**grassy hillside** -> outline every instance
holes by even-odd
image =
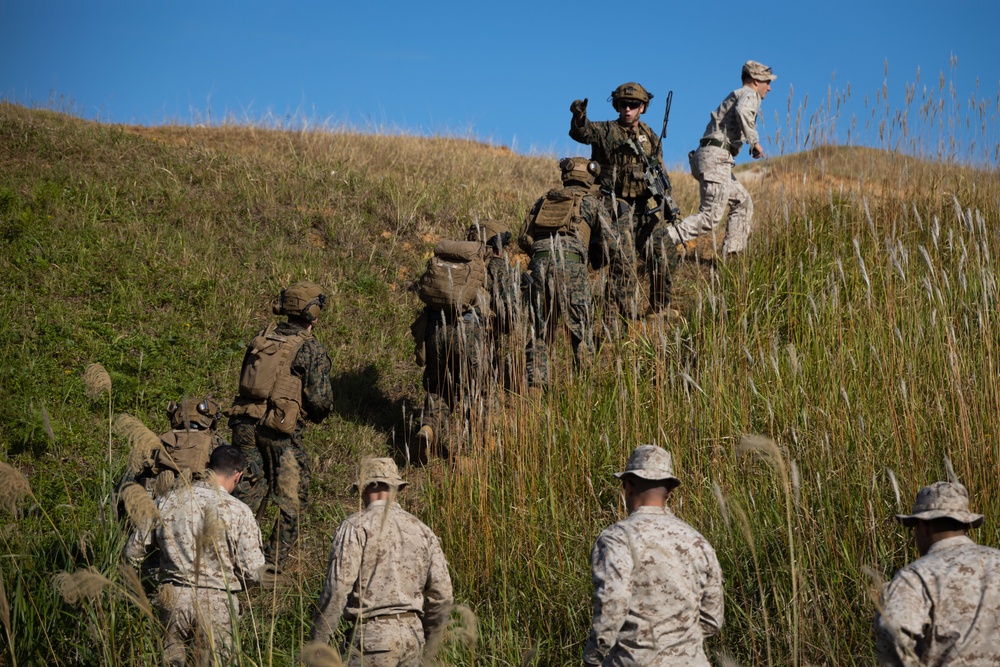
[[[918,486],[946,476],[945,455],[988,521],[973,537],[999,546],[1000,408],[997,259],[998,175],[864,149],[830,147],[757,163],[740,174],[755,197],[757,228],[747,255],[725,265],[687,262],[678,270],[676,295],[688,321],[673,328],[641,324],[605,341],[599,360],[585,376],[559,381],[542,399],[496,390],[482,403],[481,425],[453,470],[440,462],[403,472],[412,482],[402,500],[441,535],[459,597],[479,621],[477,645],[452,640],[439,658],[446,664],[577,664],[589,623],[589,547],[600,529],[623,514],[614,472],[636,444],[654,441],[672,450],[683,483],[672,506],[716,545],[726,580],[727,626],[709,647],[747,664],[871,663],[871,571],[888,577],[915,554],[907,533],[885,518],[910,504]],[[241,630],[244,665],[292,665],[308,629],[333,528],[358,502],[345,494],[359,456],[405,451],[422,395],[407,330],[419,300],[407,290],[436,239],[460,234],[471,221],[492,216],[518,225],[531,201],[558,181],[554,162],[466,141],[236,128],[135,128],[94,124],[53,113],[0,104],[0,456],[30,483],[30,492],[0,530],[0,565],[8,611],[0,604],[6,655],[18,664],[153,664],[158,654],[156,629],[118,565],[123,536],[107,498],[128,457],[128,442],[108,427],[113,415],[129,412],[158,432],[166,429],[165,402],[183,395],[211,394],[226,403],[234,393],[245,342],[269,317],[269,301],[281,286],[305,277],[324,285],[332,299],[316,332],[331,354],[337,405],[331,420],[306,432],[313,465],[312,501],[290,587],[251,592]],[[112,391],[89,400],[82,371],[94,361],[109,370]],[[91,598],[54,575],[89,568],[101,574]],[[685,213],[698,205],[694,179],[678,172],[674,192]],[[0,468],[0,507],[19,495],[16,472]],[[516,335],[510,358],[524,363]],[[568,343],[558,349],[565,369]]]

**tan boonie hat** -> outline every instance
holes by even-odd
[[[751,60],[747,60],[742,67],[741,75],[745,75],[759,81],[774,81],[777,77],[772,72],[771,68],[761,63]]]
[[[620,479],[625,475],[630,474],[646,480],[668,480],[672,482],[672,486],[678,486],[682,483],[673,475],[671,454],[659,446],[647,444],[641,445],[634,450],[627,463],[624,471],[614,474],[615,477]]]
[[[362,461],[359,467],[358,480],[350,488],[350,493],[356,493],[372,484],[383,483],[394,489],[400,489],[409,484],[400,477],[395,461],[390,458],[370,458]]]
[[[894,517],[905,526],[911,527],[915,525],[917,521],[927,521],[940,518],[950,518],[975,528],[981,526],[984,520],[983,515],[969,512],[969,502],[967,489],[961,483],[956,483],[939,481],[923,487],[918,491],[912,513],[908,515],[898,514]]]

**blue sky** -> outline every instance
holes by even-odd
[[[217,2],[0,0],[0,98],[19,103],[68,110],[87,118],[142,124],[217,122],[224,118],[294,124],[302,121],[361,130],[466,136],[509,146],[522,153],[588,154],[568,138],[569,104],[576,97],[589,97],[591,119],[614,117],[607,95],[617,84],[635,79],[656,94],[645,120],[659,129],[667,90],[675,92],[665,156],[668,164],[680,164],[699,138],[712,108],[739,83],[740,64],[751,57],[772,67],[779,77],[763,106],[764,147],[771,152],[790,151],[801,141],[775,141],[775,133],[788,138],[795,113],[808,95],[805,117],[815,111],[831,90],[852,93],[834,126],[843,141],[853,113],[858,119],[853,138],[875,144],[875,130],[863,128],[883,84],[893,108],[902,106],[907,84],[915,82],[920,67],[917,100],[926,84],[936,95],[941,71],[963,104],[974,93],[996,109],[1000,82],[1000,52],[994,35],[1000,20],[1000,1],[843,1],[669,2],[634,4],[599,2],[341,2]],[[997,143],[996,121],[977,144]]]

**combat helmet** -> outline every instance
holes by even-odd
[[[593,185],[600,174],[601,168],[598,162],[582,157],[567,157],[560,160],[559,165],[561,172],[561,177],[564,184],[572,182],[576,182],[589,187]]]
[[[193,398],[184,398],[180,402],[174,401],[168,402],[166,410],[172,429],[185,429],[193,425],[203,429],[214,429],[221,416],[221,408],[219,404],[210,398],[199,399]]]
[[[499,250],[506,246],[510,242],[512,234],[510,228],[502,222],[491,219],[473,222],[468,228],[466,236],[466,241],[477,241],[486,245],[497,248]]]
[[[613,107],[619,111],[618,104],[621,100],[628,99],[636,100],[647,106],[654,96],[650,93],[641,85],[635,82],[627,82],[617,87],[611,94],[608,99],[612,102]]]
[[[326,295],[322,293],[322,288],[313,282],[307,281],[300,281],[281,291],[277,298],[272,304],[272,313],[312,321],[317,320],[320,312],[326,303]]]

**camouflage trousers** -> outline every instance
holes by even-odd
[[[728,151],[718,147],[705,146],[689,155],[691,172],[700,184],[700,206],[698,212],[684,219],[678,224],[679,232],[672,230],[670,235],[676,244],[713,231],[715,226],[721,221],[728,205],[730,210],[726,225],[726,232],[722,250],[723,255],[739,252],[745,249],[752,226],[753,202],[746,188],[737,180],[732,172],[735,161]]]
[[[529,385],[542,386],[549,384],[550,363],[547,345],[552,339],[560,314],[565,314],[571,337],[575,368],[587,362],[593,354],[594,347],[592,322],[593,306],[585,255],[578,262],[566,257],[550,256],[533,258],[529,265],[531,280],[528,296],[533,332],[526,351],[527,374]]]
[[[432,310],[429,315],[426,338],[426,362],[423,378],[423,384],[426,394],[420,426],[429,425],[438,436],[438,443],[447,440],[450,429],[449,422],[453,410],[460,407],[467,413],[482,390],[486,338],[483,325],[478,312],[471,311],[460,317],[448,316],[442,311]]]
[[[302,430],[301,426],[291,437],[263,426],[257,425],[254,420],[230,419],[233,445],[240,447],[247,461],[247,470],[232,494],[256,512],[269,495],[280,510],[265,548],[265,557],[268,562],[280,565],[296,546],[301,516],[307,506],[311,475],[308,457],[302,446]],[[282,457],[289,451],[297,464],[298,484],[294,484],[295,476],[287,471],[282,485]]]
[[[365,622],[351,644],[344,647],[342,653],[345,657],[345,664],[349,667],[420,667],[425,643],[423,627],[419,618],[415,616],[398,619],[378,618]]]
[[[196,665],[214,665],[213,655],[218,658],[219,664],[226,665],[233,652],[233,626],[240,613],[239,601],[236,596],[223,590],[164,584],[156,601],[156,610],[164,629],[164,656],[166,664],[171,667],[187,665],[188,643]]]
[[[610,230],[605,232],[604,245],[606,249],[608,270],[605,297],[606,303],[605,320],[608,325],[608,315],[616,313],[626,319],[635,319],[639,316],[638,257],[644,259],[649,280],[649,298],[651,311],[657,312],[669,306],[672,275],[679,262],[676,245],[671,238],[671,225],[664,220],[661,210],[654,214],[646,214],[647,201],[641,200],[630,203],[618,199],[613,211],[611,197],[606,196],[603,200],[611,223]]]

